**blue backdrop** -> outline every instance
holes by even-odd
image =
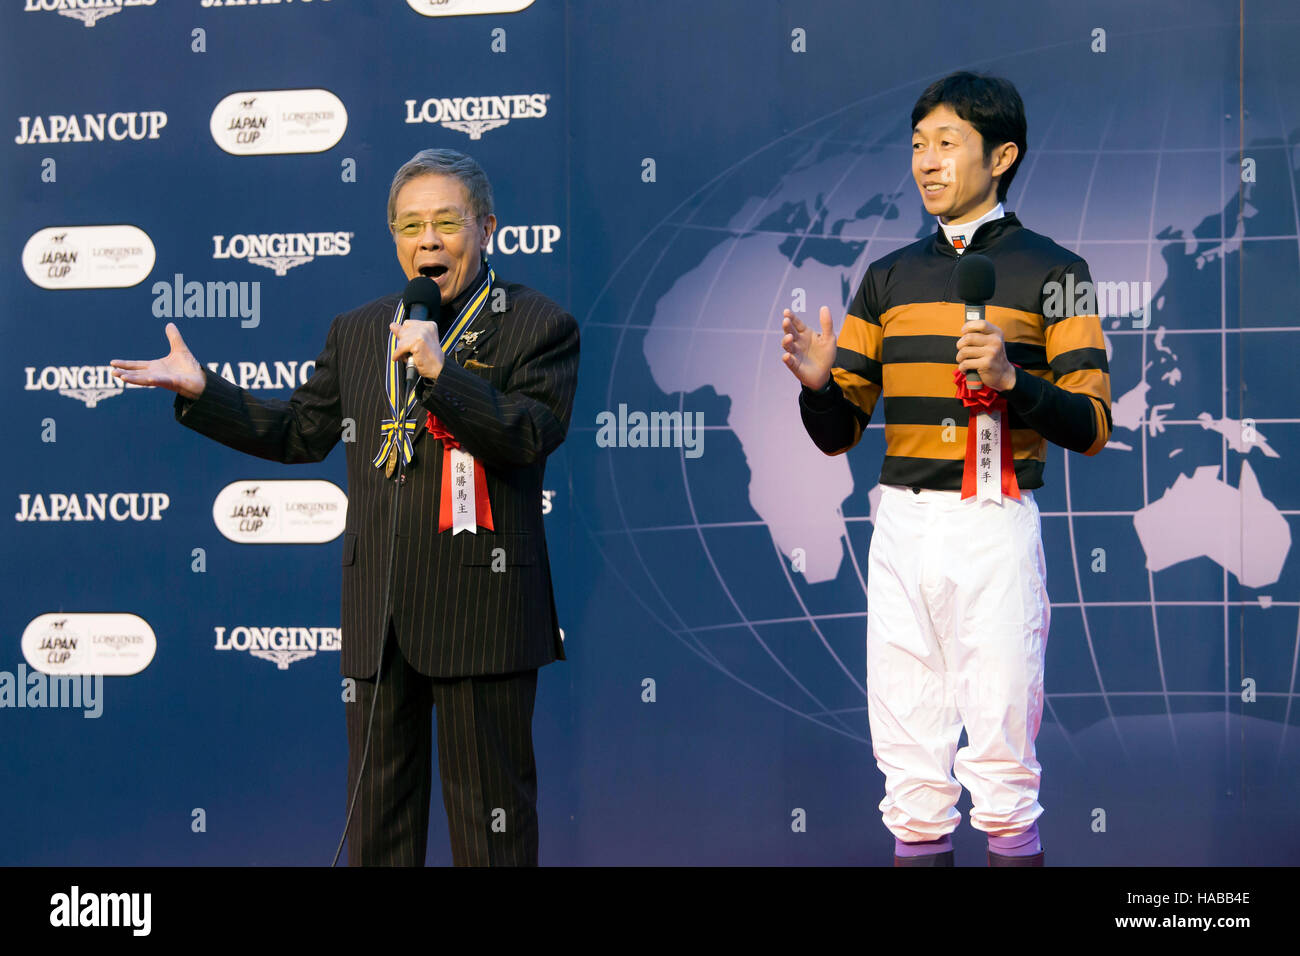
[[[547,533],[568,660],[542,670],[535,722],[543,864],[888,864],[892,839],[879,820],[883,778],[872,760],[865,705],[865,561],[884,439],[880,417],[849,456],[825,459],[799,426],[796,381],[780,366],[780,313],[798,293],[841,316],[868,263],[932,230],[909,175],[909,109],[930,80],[964,67],[1009,77],[1026,99],[1030,144],[1007,203],[1027,225],[1085,256],[1096,279],[1139,290],[1138,300],[1105,311],[1115,427],[1111,445],[1091,459],[1050,447],[1041,504],[1053,617],[1047,655],[1041,832],[1050,864],[1280,864],[1300,859],[1300,830],[1291,811],[1299,755],[1300,567],[1291,552],[1300,491],[1289,469],[1300,449],[1294,390],[1300,284],[1300,84],[1287,59],[1300,45],[1300,22],[1290,4],[1206,2],[908,5],[817,2],[623,4],[537,0],[521,11],[462,15],[470,1],[252,3],[25,0],[2,13],[5,227],[2,497],[10,503],[0,662],[0,864],[323,864],[331,858],[344,816],[346,749],[337,645],[341,521],[308,478],[345,488],[342,450],[317,465],[288,467],[241,456],[175,424],[169,394],[116,387],[108,360],[159,356],[176,282],[256,284],[257,319],[211,313],[175,318],[193,353],[264,397],[286,398],[321,348],[332,316],[404,285],[384,219],[391,173],[418,149],[443,145],[472,153],[492,177],[504,244],[490,257],[500,276],[536,287],[571,309],[583,329],[579,392],[568,439],[547,466]],[[221,489],[242,481],[313,506],[324,543],[247,541],[212,514]],[[93,659],[134,674],[104,677],[96,708],[15,706],[36,666],[60,655],[64,670]],[[702,414],[700,447],[605,447],[597,416],[619,410]],[[257,629],[316,628],[294,654],[255,654]],[[964,822],[955,836],[958,865],[983,863],[983,836]],[[451,859],[435,786],[428,862]]]

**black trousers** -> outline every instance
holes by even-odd
[[[440,775],[454,866],[538,865],[537,782],[531,731],[537,679],[537,669],[504,675],[447,679],[426,676],[413,669],[400,652],[391,624],[378,679],[378,698],[366,770],[347,835],[348,865],[421,866],[425,861],[431,791],[431,715],[435,708]],[[349,746],[348,799],[356,786],[376,679],[356,680],[356,700],[345,705]]]

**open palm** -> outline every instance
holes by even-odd
[[[782,357],[783,362],[804,385],[813,389],[821,389],[829,379],[836,354],[837,344],[829,308],[823,306],[819,313],[820,332],[803,323],[789,310],[785,310],[782,327],[784,333],[782,344],[785,353]]]
[[[205,377],[201,366],[189,350],[174,323],[168,322],[164,330],[171,346],[169,354],[161,358],[146,361],[113,359],[110,363],[115,377],[129,384],[162,387],[190,399],[196,398],[204,391]]]

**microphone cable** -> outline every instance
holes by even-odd
[[[400,500],[399,490],[405,477],[405,464],[398,453],[398,469],[392,496],[392,517],[389,537],[390,553],[384,588],[384,609],[386,617],[375,674],[375,683],[363,750],[358,769],[358,777],[351,796],[342,835],[330,866],[335,867],[341,854],[366,768],[382,674],[384,657],[389,631],[395,628],[389,626],[392,618],[391,609],[392,583],[396,558],[396,538]],[[398,405],[399,410],[403,408],[407,399],[403,388]],[[394,440],[400,440],[400,432],[396,432]]]

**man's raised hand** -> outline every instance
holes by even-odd
[[[822,306],[819,316],[821,331],[815,332],[801,321],[788,309],[784,311],[782,346],[786,354],[781,359],[802,384],[812,389],[819,389],[825,386],[830,377],[836,354],[836,340],[829,308]]]
[[[171,347],[169,354],[164,357],[148,361],[112,359],[110,363],[114,370],[113,375],[128,384],[161,387],[178,393],[187,399],[195,399],[202,393],[206,381],[203,369],[186,346],[175,324],[170,322],[164,328]]]

